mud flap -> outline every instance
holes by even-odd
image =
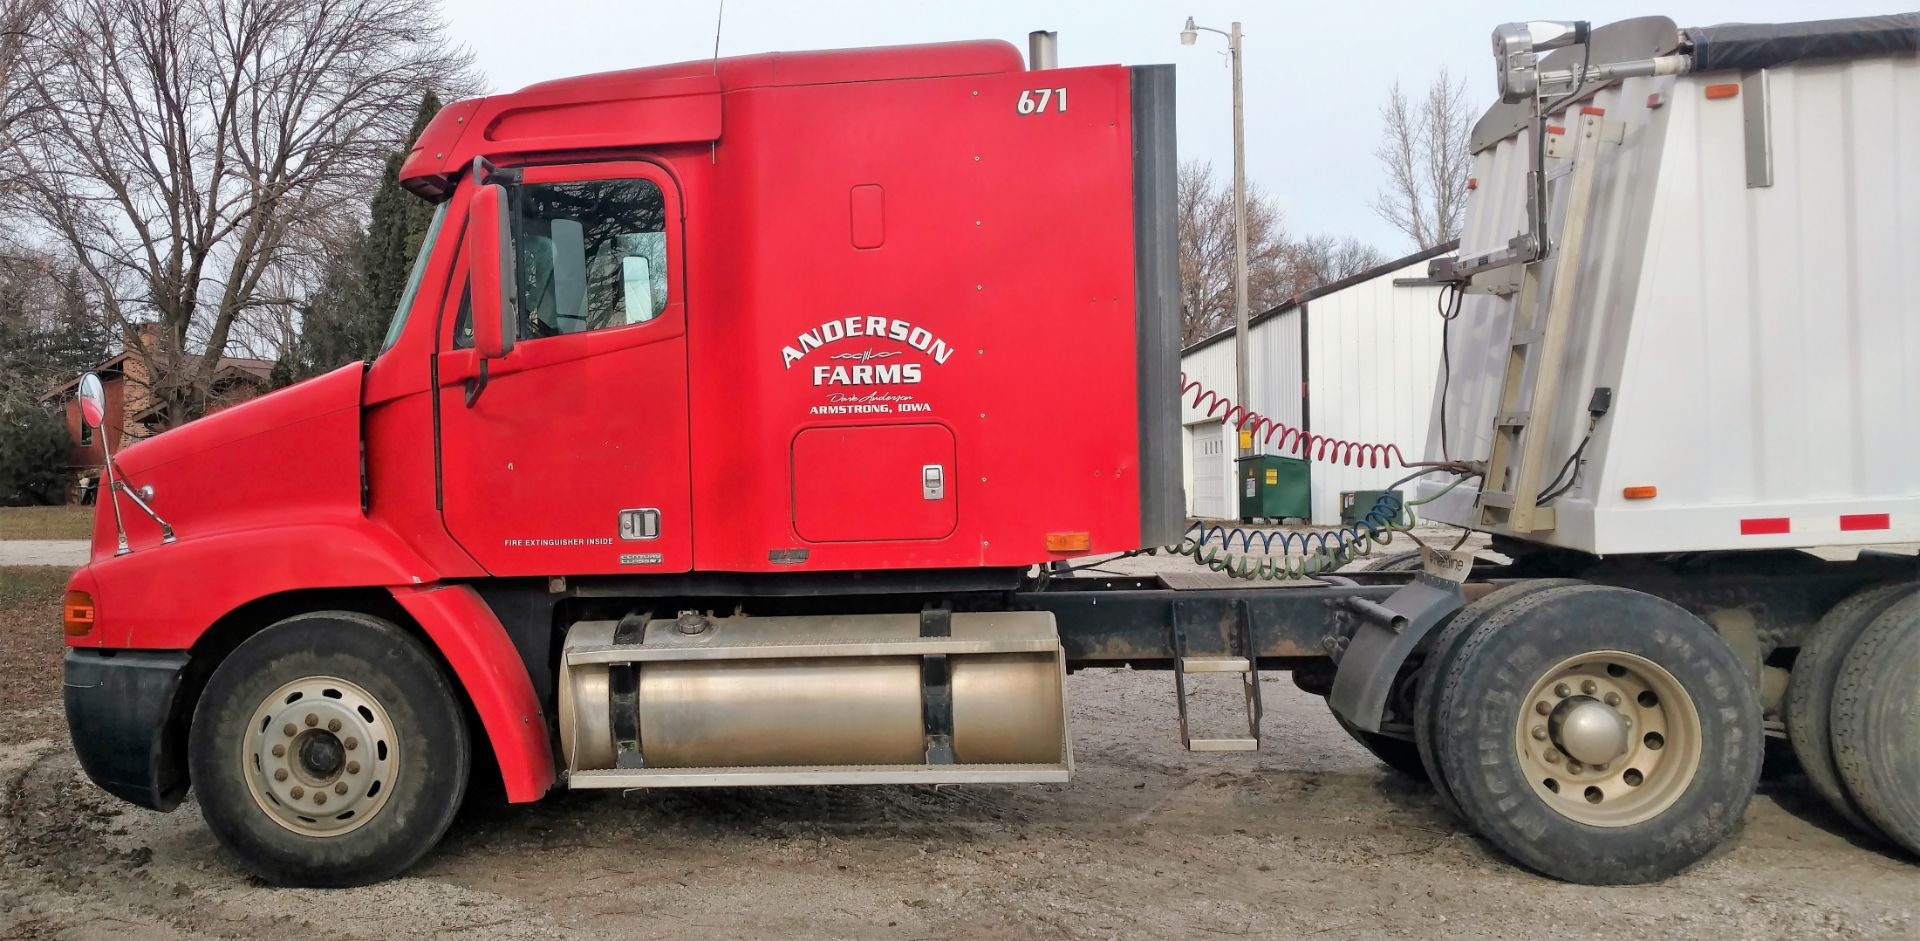
[[[1385,706],[1400,669],[1433,629],[1467,603],[1459,583],[1423,573],[1378,604],[1361,598],[1350,598],[1343,604],[1357,622],[1352,638],[1338,658],[1338,665],[1328,703],[1333,711],[1355,727],[1368,732],[1380,732]]]

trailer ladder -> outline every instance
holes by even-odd
[[[1555,529],[1555,510],[1537,505],[1549,436],[1529,433],[1536,416],[1551,417],[1558,395],[1583,252],[1600,146],[1621,144],[1624,137],[1624,124],[1606,119],[1601,108],[1583,107],[1577,129],[1548,129],[1547,156],[1570,158],[1548,176],[1570,176],[1560,236],[1545,256],[1525,264],[1510,326],[1507,363],[1494,423],[1491,454],[1476,505],[1478,526],[1522,533]],[[1550,259],[1555,266],[1544,312],[1539,310],[1539,291],[1545,263]]]

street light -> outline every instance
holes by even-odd
[[[1182,45],[1194,45],[1201,30],[1227,36],[1232,72],[1234,162],[1233,209],[1235,232],[1234,276],[1235,280],[1236,402],[1241,408],[1243,417],[1251,407],[1249,385],[1248,293],[1246,216],[1241,24],[1235,20],[1227,31],[1198,26],[1192,17],[1188,17],[1180,37]]]

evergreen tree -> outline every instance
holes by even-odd
[[[377,353],[404,291],[410,268],[432,218],[434,207],[400,187],[399,173],[407,151],[442,105],[430,90],[422,98],[406,147],[390,156],[372,199],[368,227],[356,233],[348,249],[337,254],[323,277],[322,284],[302,309],[302,329],[294,359],[300,376],[316,375],[358,359],[369,359]]]

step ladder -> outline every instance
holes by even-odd
[[[1172,634],[1174,650],[1174,673],[1181,740],[1187,750],[1198,752],[1255,751],[1259,749],[1262,712],[1256,649],[1252,640],[1249,611],[1245,599],[1206,602],[1196,599],[1177,599],[1172,602]],[[1247,733],[1244,737],[1193,738],[1189,724],[1187,675],[1191,673],[1238,673],[1242,677]]]
[[[1549,182],[1565,178],[1566,197],[1560,238],[1553,241],[1547,254],[1524,265],[1510,327],[1506,367],[1494,422],[1492,449],[1475,507],[1478,526],[1519,534],[1555,529],[1554,508],[1537,506],[1549,439],[1543,426],[1538,434],[1529,433],[1553,414],[1559,392],[1587,232],[1600,148],[1623,143],[1624,124],[1606,119],[1603,109],[1583,106],[1574,125],[1548,128],[1546,156],[1563,160],[1546,174]],[[1539,300],[1543,266],[1553,259],[1555,271],[1543,310]]]

